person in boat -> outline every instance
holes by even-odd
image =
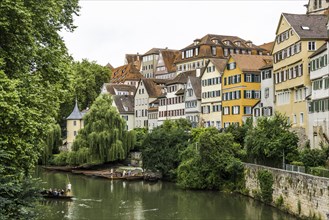
[[[70,196],[71,192],[71,188],[72,186],[70,182],[67,184],[66,191],[66,195]]]

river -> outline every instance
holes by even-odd
[[[222,193],[215,191],[199,191],[183,190],[179,188],[175,184],[166,182],[150,183],[139,181],[134,181],[110,180],[77,175],[61,172],[51,172],[45,171],[39,168],[35,174],[42,180],[42,187],[47,188],[65,188],[68,179],[72,185],[72,192],[75,198],[71,201],[55,201],[47,200],[43,202],[41,207],[44,218],[48,220],[55,220],[70,219],[81,220],[85,219],[96,220],[110,219],[135,220],[140,220],[144,219],[149,220],[164,219],[169,220],[174,219],[199,220],[217,219],[221,220],[246,219],[254,220],[258,219],[271,220],[293,220],[295,218],[281,212],[276,209],[244,196],[234,194]]]

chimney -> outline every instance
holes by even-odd
[[[197,68],[196,71],[196,77],[200,77],[201,73],[201,69],[199,68]]]

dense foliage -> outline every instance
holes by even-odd
[[[34,204],[35,189],[31,185],[31,172],[39,157],[47,134],[47,125],[51,124],[58,115],[60,103],[63,99],[65,92],[65,85],[70,68],[71,61],[64,43],[58,32],[63,29],[70,31],[74,29],[72,15],[77,13],[79,8],[77,0],[68,1],[64,0],[47,0],[40,2],[28,0],[2,0],[0,4],[0,60],[0,113],[0,160],[1,164],[0,173],[0,219],[31,219],[32,208]]]
[[[84,117],[84,127],[80,130],[72,146],[73,152],[63,152],[55,158],[55,163],[60,164],[66,164],[64,163],[73,164],[96,163],[103,163],[125,159],[130,150],[134,147],[136,140],[134,131],[128,132],[126,129],[126,121],[121,117],[116,108],[112,106],[112,101],[111,96],[107,94],[103,94],[98,97]]]
[[[296,134],[289,131],[290,125],[286,117],[278,113],[277,113],[271,118],[267,118],[263,117],[258,119],[256,126],[248,130],[247,134],[245,138],[245,145],[248,157],[250,161],[255,163],[277,167],[282,167],[283,156],[286,160],[288,162],[296,160],[298,157],[298,151],[297,146],[298,138]]]
[[[178,184],[184,188],[199,189],[215,189],[220,190],[225,189],[234,190],[235,188],[242,179],[243,175],[243,167],[241,161],[237,158],[243,154],[239,144],[235,142],[232,134],[228,133],[220,133],[216,128],[208,128],[206,129],[196,129],[196,131],[192,131],[193,139],[194,140],[182,154],[182,162],[178,169]]]
[[[271,203],[273,199],[273,182],[274,184],[273,176],[271,172],[267,170],[259,170],[257,174],[257,178],[260,186],[260,194],[262,201],[264,201],[266,203]]]
[[[70,114],[74,107],[75,99],[78,99],[79,109],[83,109],[90,108],[94,101],[100,93],[102,85],[109,82],[111,73],[109,68],[101,66],[94,62],[91,62],[85,59],[80,62],[72,62],[72,70],[69,74],[69,76],[66,89],[67,91],[65,99],[61,104],[60,114],[58,120],[62,127],[65,132],[66,121],[66,117]]]
[[[177,170],[178,165],[179,167],[180,160],[179,156],[180,152],[186,149],[190,135],[191,124],[187,120],[183,119],[172,121],[167,120],[160,126],[152,130],[152,132],[147,134],[145,139],[143,143],[142,156],[143,154],[143,164],[144,168],[151,170],[157,170],[161,172],[165,178],[172,180],[176,180]]]

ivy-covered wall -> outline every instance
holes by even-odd
[[[246,190],[243,192],[252,197],[263,201],[300,217],[315,219],[322,219],[324,220],[329,219],[329,195],[329,179],[306,174],[288,171],[252,164],[245,164],[245,178]]]

